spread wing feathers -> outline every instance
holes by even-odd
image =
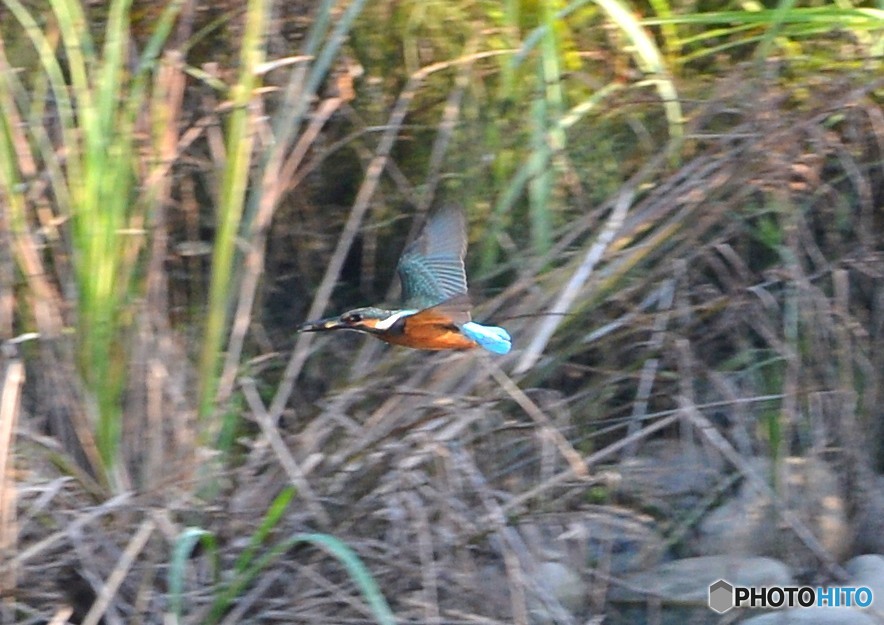
[[[467,291],[466,275],[463,260],[467,246],[464,216],[459,207],[449,205],[442,208],[431,216],[417,239],[404,250],[397,267],[402,285],[402,299],[407,306],[415,308],[428,308]]]
[[[438,305],[423,309],[403,319],[407,325],[436,325],[445,326],[454,325],[458,327],[470,321],[470,301],[467,294],[461,293],[444,301]]]

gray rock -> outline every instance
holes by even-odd
[[[699,537],[694,546],[699,554],[731,553],[741,555],[763,555],[781,559],[796,567],[815,566],[816,558],[781,520],[769,498],[758,492],[750,483],[744,483],[736,496],[708,514],[699,527]],[[835,473],[823,462],[813,458],[787,458],[781,463],[778,481],[778,504],[793,512],[814,534],[829,554],[838,560],[846,555],[851,543],[851,535],[846,512],[846,503]],[[754,464],[757,475],[769,482],[769,462],[765,459],[756,459]]]
[[[846,585],[857,587],[868,587],[872,592],[873,602],[867,611],[877,615],[880,623],[884,624],[884,555],[874,554],[867,554],[853,558],[845,564],[845,570],[852,576]]]
[[[797,608],[778,611],[752,617],[742,621],[740,625],[880,625],[880,621],[869,613],[861,610],[843,607],[835,608]]]
[[[723,473],[723,462],[719,454],[711,454],[702,447],[679,440],[661,440],[645,443],[636,456],[625,460],[615,467],[622,477],[617,483],[615,491],[618,496],[637,502],[641,508],[655,510],[664,516],[678,515],[690,509],[710,491]]]
[[[863,486],[862,491],[858,496],[858,508],[856,517],[854,521],[854,549],[860,553],[884,553],[884,476],[878,476],[877,478],[868,480]]]
[[[589,568],[600,570],[604,573],[619,576],[647,569],[659,563],[663,558],[665,547],[664,541],[655,528],[655,521],[651,517],[613,506],[591,506],[581,512],[537,517],[518,526],[519,533],[536,562],[551,561],[563,562],[573,570],[582,572]]]
[[[545,591],[564,608],[573,615],[581,613],[587,605],[587,584],[578,573],[560,562],[548,561],[539,564],[532,574],[538,587]],[[539,602],[532,602],[532,612],[544,611]]]
[[[845,564],[845,569],[851,576],[851,581],[853,586],[864,586],[868,587],[873,591],[873,595],[880,598],[884,603],[884,555],[874,554],[867,554],[859,556],[853,558]]]
[[[548,625],[573,622],[587,609],[589,586],[579,573],[558,561],[546,561],[527,566],[523,569],[525,597],[530,621],[533,625]],[[508,615],[512,608],[510,595],[512,582],[501,567],[494,565],[487,565],[479,571],[479,577],[475,582],[483,599],[482,609],[484,614]]]
[[[610,600],[627,602],[646,601],[648,594],[657,596],[664,606],[668,604],[684,605],[689,604],[706,606],[709,585],[720,579],[725,579],[735,585],[748,586],[793,585],[793,580],[789,567],[780,561],[765,557],[740,557],[721,555],[680,559],[660,565],[648,571],[628,576],[624,579],[625,587],[613,587]]]

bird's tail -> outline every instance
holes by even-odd
[[[462,333],[482,347],[487,350],[497,354],[505,354],[509,352],[511,348],[511,338],[508,332],[504,328],[493,326],[486,326],[473,322],[466,322],[461,327]]]

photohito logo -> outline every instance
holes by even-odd
[[[873,600],[872,590],[867,587],[834,586],[830,587],[790,586],[750,587],[736,586],[720,578],[709,586],[708,604],[711,609],[722,614],[735,607],[752,608],[831,607],[849,607],[854,606],[862,608],[870,606]]]

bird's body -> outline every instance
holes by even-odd
[[[465,221],[461,209],[449,205],[431,216],[418,238],[404,250],[397,267],[402,287],[403,309],[389,310],[373,307],[355,309],[341,315],[303,324],[298,331],[323,331],[345,329],[360,331],[392,344],[426,350],[463,350],[480,346],[495,353],[504,354],[511,349],[511,338],[505,329],[493,326],[485,326],[471,321],[469,300],[463,259],[466,251]]]

